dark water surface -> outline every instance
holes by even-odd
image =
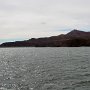
[[[90,48],[88,47],[77,47],[69,48],[63,47],[65,48],[60,47],[62,48],[0,48],[0,90],[90,90]]]

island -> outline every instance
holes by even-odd
[[[90,45],[90,32],[87,32],[79,30],[73,29],[75,30],[73,30],[66,34],[62,34],[57,36],[46,37],[38,38],[32,38],[28,40],[20,41],[10,42],[6,42],[1,44],[0,47],[83,47],[81,46],[89,47]]]

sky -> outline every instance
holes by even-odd
[[[47,37],[55,35],[63,34],[68,32],[74,29],[77,29],[86,31],[90,31],[90,0],[0,0],[0,43],[11,41],[22,40],[33,38],[43,37]]]

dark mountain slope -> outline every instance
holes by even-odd
[[[0,47],[75,47],[86,46],[90,46],[90,32],[86,32],[77,30],[72,30],[72,31],[66,34],[62,34],[57,36],[48,37],[44,38],[34,38],[27,40],[23,41],[9,42],[1,44]]]

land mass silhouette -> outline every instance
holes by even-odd
[[[20,41],[10,42],[6,42],[1,44],[0,47],[75,47],[88,46],[86,47],[90,46],[90,32],[87,32],[74,29],[75,30],[73,30],[70,32],[66,34],[62,34],[57,36],[46,37],[40,38],[32,38],[28,40]]]

